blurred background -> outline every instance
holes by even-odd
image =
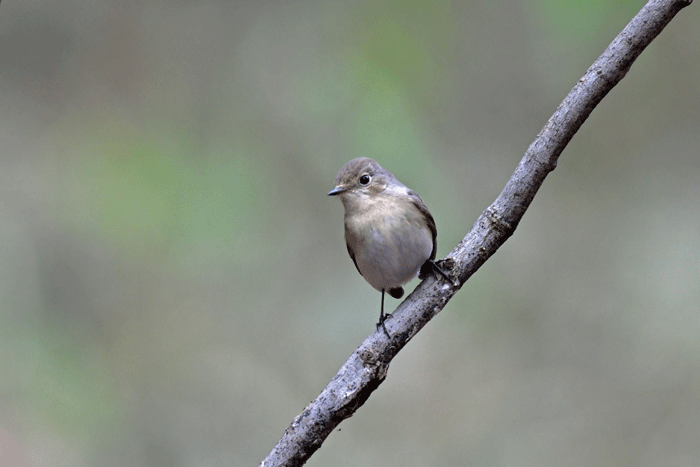
[[[438,225],[438,258],[446,256],[500,192],[532,140],[576,81],[643,5],[644,1],[252,1],[3,2],[0,22],[0,455],[22,466],[257,466],[293,419],[316,396],[375,326],[381,297],[357,273],[344,247],[341,203],[326,196],[342,164],[358,156],[373,157],[424,198]],[[343,422],[306,465],[315,466],[427,465],[432,466],[695,466],[700,456],[700,216],[700,6],[692,5],[677,16],[597,109],[569,145],[512,238],[393,362],[387,379],[355,416]]]

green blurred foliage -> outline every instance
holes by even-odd
[[[40,420],[49,427],[69,439],[89,443],[95,435],[101,433],[115,416],[119,399],[104,368],[99,365],[84,348],[67,339],[62,329],[55,329],[39,336],[33,336],[35,348],[22,363],[25,381],[31,384],[22,387],[22,395],[17,397],[22,401],[22,416],[29,420]]]
[[[83,189],[78,195],[89,200],[84,212],[75,213],[77,219],[96,221],[97,234],[125,249],[137,248],[132,254],[139,255],[145,253],[169,256],[176,260],[187,260],[194,252],[210,262],[244,263],[255,247],[262,225],[260,213],[266,204],[265,176],[245,152],[233,149],[225,153],[202,156],[192,139],[184,135],[158,135],[167,142],[155,141],[133,128],[118,130],[119,122],[103,123],[110,131],[85,150],[84,163],[77,170],[75,183]]]

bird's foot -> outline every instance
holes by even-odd
[[[380,327],[381,327],[388,338],[390,338],[391,337],[385,325],[385,321],[390,318],[393,318],[393,315],[389,313],[380,316],[379,322],[376,324],[376,328],[378,331]]]
[[[423,265],[420,270],[419,277],[420,279],[424,279],[431,271],[437,276],[438,274],[443,276],[453,287],[456,287],[456,284],[440,266],[432,259],[428,259]]]

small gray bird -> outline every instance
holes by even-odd
[[[394,298],[401,298],[404,293],[402,286],[420,273],[421,279],[432,270],[439,273],[452,283],[446,273],[435,263],[437,230],[434,220],[420,196],[397,180],[392,173],[383,168],[374,160],[364,157],[351,160],[338,172],[335,188],[327,194],[341,198],[344,208],[345,238],[348,252],[358,271],[371,286],[382,293],[380,316],[377,328],[381,325],[385,333],[389,336],[384,323],[389,314],[384,315],[384,295],[387,291]]]

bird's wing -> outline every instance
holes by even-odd
[[[410,197],[412,202],[418,209],[422,215],[432,234],[433,246],[430,258],[431,260],[435,260],[437,249],[437,240],[436,242],[437,232],[436,225],[434,219],[428,210],[426,205],[418,194],[412,190],[409,189],[407,192]]]
[[[362,272],[360,271],[358,266],[356,260],[354,252],[351,247],[349,243],[346,243],[346,245],[349,255],[351,258],[358,272],[362,275]]]

